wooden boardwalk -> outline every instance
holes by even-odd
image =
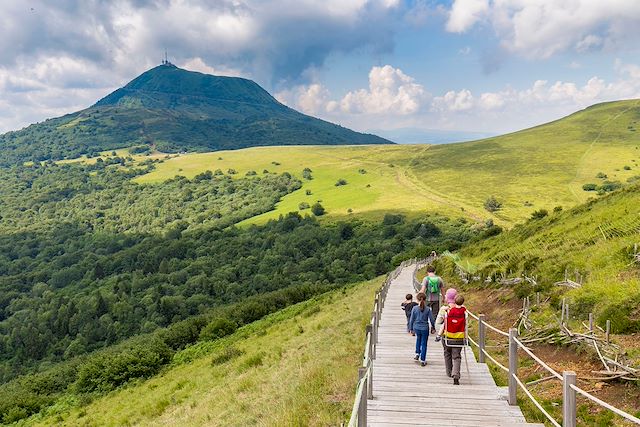
[[[376,357],[373,363],[373,399],[367,402],[367,425],[374,426],[522,426],[542,426],[542,424],[527,424],[519,408],[508,404],[506,400],[506,392],[496,386],[486,365],[477,363],[470,348],[466,351],[470,375],[466,372],[464,354],[462,360],[460,385],[454,386],[452,379],[446,376],[444,364],[442,343],[434,341],[435,336],[430,334],[427,357],[427,366],[423,367],[413,359],[416,339],[406,333],[406,316],[400,306],[407,293],[414,293],[412,283],[413,265],[403,269],[399,276],[391,283],[386,299],[379,324]]]

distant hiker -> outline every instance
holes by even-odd
[[[418,304],[417,303],[413,301],[413,295],[409,293],[410,294],[406,294],[406,300],[402,303],[401,304],[402,309],[406,312],[405,313],[407,320],[407,332],[411,334],[411,330],[409,322],[411,314],[413,307],[417,306]]]
[[[427,276],[423,280],[420,292],[425,293],[427,298],[427,303],[432,310],[433,313],[439,313],[441,297],[444,300],[444,284],[441,278],[435,274],[435,268],[431,265],[427,267]]]
[[[466,342],[466,307],[463,306],[464,302],[464,297],[459,294],[455,296],[455,304],[449,308],[445,318],[445,327],[443,343],[446,372],[447,376],[453,378],[453,385],[459,385],[460,374],[461,356],[462,349]]]
[[[432,312],[429,306],[426,305],[426,295],[422,292],[417,294],[417,298],[419,305],[413,307],[411,313],[409,322],[410,328],[410,332],[415,333],[416,339],[415,360],[420,360],[421,366],[426,366],[426,360],[427,344],[429,333],[429,324],[431,324],[431,332],[435,334],[435,325]]]
[[[444,323],[445,317],[450,307],[453,307],[455,304],[455,298],[458,292],[453,288],[448,288],[445,294],[445,305],[442,306],[437,314],[435,322],[436,326],[437,333],[436,338],[436,342],[440,341],[441,338],[444,333]]]

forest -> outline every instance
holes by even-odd
[[[4,382],[19,375],[111,345],[138,334],[144,334],[206,312],[213,308],[238,302],[250,296],[297,286],[321,287],[373,278],[388,271],[400,258],[431,248],[456,248],[482,231],[467,224],[464,219],[452,220],[438,216],[409,220],[401,215],[388,214],[379,223],[354,220],[329,224],[294,212],[265,225],[239,228],[232,225],[243,219],[272,208],[281,196],[299,188],[300,182],[290,174],[254,176],[232,179],[225,174],[205,172],[189,180],[181,176],[159,185],[132,184],[130,178],[154,166],[124,167],[119,160],[110,159],[111,164],[38,164],[1,170],[2,214],[0,225],[0,379]]]

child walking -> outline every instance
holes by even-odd
[[[429,323],[431,326],[431,332],[435,333],[435,322],[430,308],[426,303],[426,295],[421,292],[416,296],[419,304],[412,309],[409,323],[411,332],[415,333],[416,337],[415,360],[420,360],[421,366],[426,366],[426,361],[427,344],[429,333]]]
[[[459,385],[462,346],[466,344],[465,340],[466,324],[466,307],[464,307],[464,297],[458,293],[455,298],[455,302],[453,306],[448,309],[445,320],[445,331],[443,343],[446,372],[447,376],[453,378],[453,385]]]
[[[407,320],[407,332],[411,334],[411,330],[409,322],[411,314],[413,307],[417,306],[418,304],[413,301],[413,295],[411,294],[406,294],[406,299],[401,305],[402,309],[406,312],[405,313]]]

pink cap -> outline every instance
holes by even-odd
[[[457,290],[453,288],[448,288],[445,295],[445,300],[447,304],[455,303],[455,299],[457,295]]]

